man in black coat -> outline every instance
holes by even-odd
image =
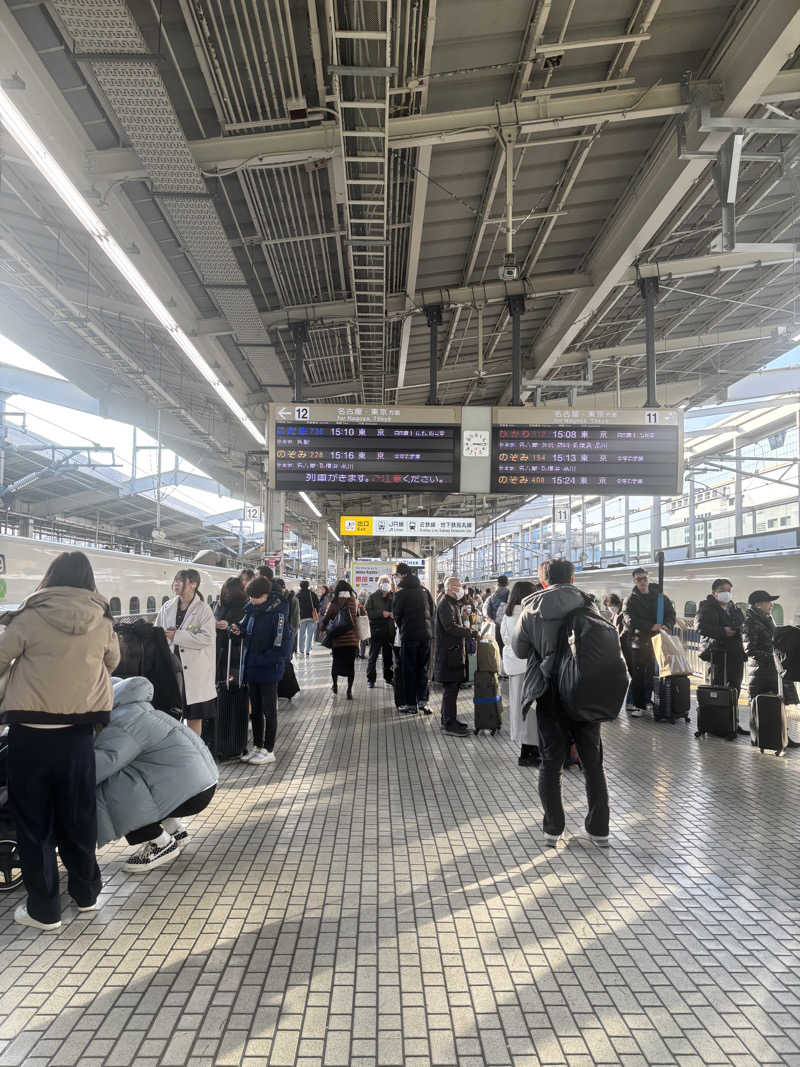
[[[400,633],[400,667],[402,687],[406,701],[397,708],[403,714],[414,714],[420,711],[426,714],[432,714],[428,705],[429,687],[428,675],[433,629],[432,623],[434,607],[430,592],[423,587],[419,579],[406,563],[401,562],[396,566],[395,576],[398,582],[398,588],[393,601],[393,616]]]
[[[464,594],[460,579],[452,575],[445,580],[443,593],[437,601],[435,620],[435,652],[434,679],[443,685],[441,715],[441,729],[450,736],[465,737],[469,732],[468,726],[457,719],[457,702],[460,685],[467,680],[467,663],[466,640],[475,633],[462,624],[459,604]]]
[[[761,694],[779,694],[778,670],[774,655],[774,639],[775,625],[772,615],[772,603],[780,597],[774,596],[763,590],[756,590],[748,596],[749,607],[744,619],[743,627],[745,652],[749,659],[749,696],[751,701]],[[782,686],[783,699],[785,704],[795,704],[798,700],[796,688],[793,682],[784,680]]]
[[[630,696],[632,703],[630,713],[634,718],[643,715],[652,695],[652,687],[655,670],[655,659],[652,646],[652,636],[662,628],[671,631],[675,624],[676,614],[671,600],[664,595],[663,624],[658,623],[658,604],[659,586],[649,582],[649,574],[643,567],[633,571],[634,588],[623,606],[624,631],[630,635],[630,650],[632,673]]]
[[[716,578],[712,584],[712,592],[699,606],[694,626],[700,635],[700,658],[709,664],[708,680],[710,685],[717,686],[730,685],[737,689],[737,700],[743,677],[745,658],[742,636],[744,615],[732,600],[732,582],[723,578]]]
[[[380,576],[377,590],[370,595],[366,602],[366,611],[370,625],[370,643],[366,674],[369,688],[374,688],[377,675],[377,661],[380,655],[383,661],[383,678],[390,686],[393,682],[393,645],[395,634],[395,625],[392,615],[393,597],[390,578],[387,574]]]

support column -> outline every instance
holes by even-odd
[[[660,496],[653,496],[651,504],[651,553],[654,555],[661,547],[661,500]]]
[[[565,550],[564,554],[565,558],[570,559],[572,554],[572,505],[571,496],[567,496],[567,518],[565,534]]]
[[[525,309],[525,301],[522,295],[508,297],[506,305],[512,324],[512,406],[522,406],[521,392],[522,380],[521,324],[521,317]]]
[[[581,560],[585,565],[586,559],[586,497],[582,495],[581,500]]]
[[[624,545],[623,547],[626,565],[630,563],[630,499],[628,495],[624,495]]]
[[[429,366],[429,391],[427,405],[438,405],[438,328],[442,322],[442,305],[431,305],[424,308],[430,335]]]
[[[274,568],[276,576],[284,573],[283,558],[285,510],[285,492],[271,489],[267,489],[266,496],[264,541],[265,558],[278,555],[279,559]]]
[[[659,290],[659,281],[657,277],[647,277],[638,281],[645,305],[647,392],[645,408],[659,408],[656,392],[656,362],[655,339],[655,311]]]
[[[600,559],[604,556],[608,555],[606,548],[606,496],[601,496],[601,514],[600,537],[600,543],[599,547]]]
[[[693,473],[691,471],[688,476],[689,495],[688,508],[688,539],[687,558],[691,559],[695,557],[696,553],[696,521],[695,498],[695,481]]]
[[[323,584],[328,584],[328,534],[327,523],[324,517],[319,520],[318,545],[318,577]]]
[[[295,346],[294,381],[294,399],[297,404],[303,401],[304,381],[304,348],[308,338],[308,330],[307,323],[303,321],[290,322],[290,330]]]
[[[738,444],[735,448],[735,463],[736,467],[735,482],[735,537],[739,537],[743,536],[743,489],[742,485],[743,481],[742,470],[742,447]],[[800,447],[800,412],[799,410],[797,416],[798,424],[798,443]],[[796,454],[800,455],[800,451],[796,450]]]

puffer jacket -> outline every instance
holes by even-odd
[[[286,598],[278,593],[272,592],[264,603],[257,605],[250,603],[246,606],[244,616],[239,626],[243,637],[242,670],[243,678],[246,683],[278,683],[283,677],[287,663],[292,657],[295,632],[290,619],[291,608]]]
[[[625,630],[630,636],[631,649],[643,649],[652,639],[652,627],[657,621],[658,585],[650,582],[648,593],[643,595],[635,586],[623,606],[623,614]],[[670,631],[674,627],[676,619],[675,609],[670,599],[665,594],[663,626]]]
[[[443,684],[467,681],[467,664],[466,641],[472,631],[462,625],[460,608],[457,600],[443,593],[437,601],[435,619],[435,643],[434,680]]]
[[[744,651],[748,658],[748,666],[749,696],[751,700],[762,694],[777,694],[779,690],[778,671],[774,656],[773,636],[776,626],[771,615],[751,606],[745,614],[743,626],[744,642]],[[799,701],[795,685],[790,681],[784,681],[782,686],[784,703],[793,705]]]
[[[591,606],[591,599],[573,584],[560,584],[548,587],[535,593],[525,600],[521,614],[512,636],[512,648],[515,656],[526,661],[526,671],[523,689],[522,705],[524,709],[543,696],[550,688],[550,680],[557,677],[559,645],[565,618],[569,613],[585,606]]]
[[[709,594],[700,604],[696,617],[695,626],[700,635],[700,658],[710,662],[714,653],[725,653],[730,661],[742,661],[745,657],[742,639],[742,629],[744,622],[744,616],[741,610],[731,602],[726,610],[713,594]],[[732,637],[724,633],[725,626],[736,631]]]
[[[433,635],[433,617],[435,609],[430,592],[423,587],[418,577],[411,573],[401,578],[398,589],[394,596],[393,613],[403,643],[415,644],[430,641]]]
[[[498,587],[488,600],[485,606],[485,613],[491,620],[496,621],[499,607],[506,604],[510,595],[509,587],[505,587]]]
[[[241,657],[241,637],[232,632],[231,626],[240,622],[247,603],[247,598],[243,595],[241,599],[229,600],[224,603],[220,600],[214,608],[214,617],[216,622],[224,621],[228,623],[228,627],[224,630],[216,629],[216,678],[217,682],[226,680],[228,668],[228,653],[229,647],[231,652],[230,667],[230,676],[238,679]]]
[[[503,669],[506,675],[511,676],[525,674],[527,669],[527,660],[519,657],[515,654],[512,644],[514,632],[522,614],[523,604],[516,604],[511,614],[504,614],[500,624],[501,635],[503,642]]]
[[[95,739],[95,760],[98,836],[99,848],[138,828],[159,822],[187,800],[218,783],[217,767],[205,743],[191,730],[151,705],[153,687],[146,678],[134,677],[125,680],[113,679],[113,709],[109,722]]]
[[[120,651],[107,601],[99,593],[77,588],[55,586],[34,592],[15,610],[0,617],[0,624],[7,627],[0,637],[0,677],[11,668],[0,710],[0,718],[8,723],[50,724],[60,725],[108,721],[112,705],[110,673],[119,663]]]

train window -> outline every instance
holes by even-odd
[[[697,612],[697,605],[695,601],[687,600],[684,605],[684,609],[683,613],[685,619],[693,618]]]
[[[168,602],[170,598],[170,597],[166,595],[162,597],[162,602],[161,600],[162,605]]]
[[[149,596],[147,599],[147,613],[154,613],[157,611],[156,598],[153,596]]]
[[[130,598],[129,605],[129,614],[132,615],[139,614],[140,610],[140,605],[139,598],[134,596]]]
[[[121,614],[121,603],[119,597],[112,597],[110,600],[110,610],[113,617],[119,617]]]
[[[782,626],[784,619],[783,607],[777,603],[773,603],[772,612],[772,616],[776,626]]]

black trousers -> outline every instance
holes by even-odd
[[[410,704],[426,704],[429,697],[429,683],[428,674],[430,658],[431,642],[427,641],[410,643],[403,641],[401,647],[400,663],[403,676],[403,690]]]
[[[631,672],[630,699],[633,705],[641,709],[645,708],[652,698],[653,682],[656,666],[651,643],[648,639],[643,648],[632,648],[630,652]]]
[[[537,702],[537,718],[541,764],[539,778],[539,792],[544,812],[543,829],[546,834],[560,835],[565,827],[565,816],[561,793],[561,779],[563,766],[569,751],[570,744],[574,739],[584,770],[588,809],[585,825],[586,831],[597,836],[607,836],[609,831],[609,800],[606,780],[603,768],[603,753],[600,723],[577,723],[566,718],[549,693]]]
[[[266,748],[268,752],[273,752],[277,731],[277,682],[267,683],[248,683],[248,689],[250,700],[250,714],[253,731],[254,747],[259,748]]]
[[[457,705],[458,695],[461,683],[457,682],[449,682],[442,685],[443,690],[441,712],[441,722],[443,726],[457,721]]]
[[[377,675],[377,660],[382,656],[383,668],[383,676],[385,681],[391,684],[393,680],[393,645],[392,640],[373,635],[370,642],[366,674],[368,682],[375,682]]]
[[[208,806],[216,790],[216,785],[214,785],[190,798],[163,818],[178,818],[198,814]],[[158,838],[164,830],[160,822],[147,825],[132,831],[126,835],[127,842],[131,845],[137,845]]]
[[[17,825],[18,848],[23,879],[28,895],[28,914],[44,924],[61,920],[61,909],[56,848],[68,874],[68,892],[79,906],[89,906],[95,902],[103,885],[95,853],[97,834],[94,740],[93,725],[85,724],[54,730],[43,730],[13,724],[9,735],[8,774],[9,799]]]
[[[740,692],[743,678],[745,662],[742,658],[727,655],[723,652],[712,652],[708,673],[708,684],[715,686],[721,686],[726,685],[735,687],[738,693]],[[778,690],[773,688],[772,693]]]

